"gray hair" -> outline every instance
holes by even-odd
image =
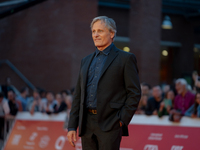
[[[90,28],[92,29],[94,23],[100,20],[100,21],[104,22],[106,26],[109,30],[109,31],[114,33],[114,36],[113,41],[116,36],[117,30],[117,29],[115,21],[111,18],[109,18],[106,16],[98,16],[100,17],[95,17],[91,23]]]
[[[181,78],[180,78],[176,80],[176,84],[179,83],[182,85],[185,85],[187,88],[187,81],[185,79]]]

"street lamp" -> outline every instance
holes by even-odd
[[[173,27],[172,28],[172,23],[170,17],[166,15],[164,18],[163,22],[162,23],[162,29],[172,29]]]

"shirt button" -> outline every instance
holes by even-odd
[[[92,94],[91,96],[93,96]]]
[[[99,58],[99,60],[100,60],[100,59]]]
[[[96,75],[95,78],[97,77]]]

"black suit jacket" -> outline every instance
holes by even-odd
[[[97,110],[98,124],[102,131],[108,131],[112,130],[113,126],[121,120],[124,124],[122,128],[123,130],[123,136],[128,136],[128,125],[132,118],[137,108],[141,95],[140,83],[139,82],[137,64],[136,59],[134,54],[122,51],[113,46],[102,70],[98,84],[97,91]],[[72,104],[72,108],[70,114],[70,118],[68,128],[75,128],[79,127],[79,136],[84,135],[85,115],[87,114],[85,106],[86,96],[86,91],[87,75],[90,64],[92,60],[95,55],[95,52],[82,59],[81,64],[78,80],[75,90],[74,99]]]

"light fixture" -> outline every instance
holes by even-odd
[[[198,53],[196,52],[198,52],[198,48],[195,47],[194,50],[194,52]]]
[[[172,29],[173,27],[172,28],[172,23],[170,17],[166,15],[164,18],[163,22],[162,23],[162,28],[165,29]]]
[[[168,51],[167,50],[163,50],[162,53],[163,56],[168,56]]]
[[[130,52],[130,48],[128,47],[124,47],[123,50],[127,52]]]

